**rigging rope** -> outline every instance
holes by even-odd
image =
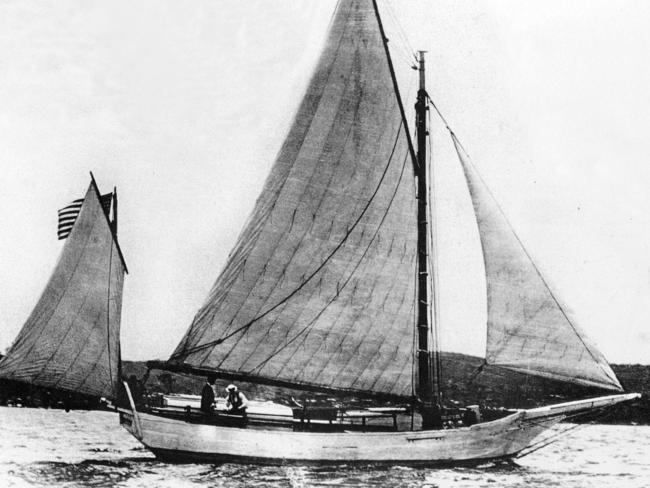
[[[404,44],[396,43],[395,44],[398,50],[400,50],[400,54],[404,59],[407,65],[412,66],[415,60],[416,65],[418,61],[416,52],[411,44],[405,31],[398,19],[395,10],[392,5],[390,0],[385,0],[384,3],[389,16],[395,25],[397,35]]]
[[[575,424],[542,439],[528,446],[518,453],[516,457],[518,459],[533,453],[556,442],[559,438],[572,431],[583,428],[590,424]],[[594,419],[594,421],[606,419],[612,413],[607,411],[603,408],[600,409],[601,414]],[[594,413],[589,411],[570,415],[567,415],[564,420],[569,419],[573,419]]]

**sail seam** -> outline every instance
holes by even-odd
[[[93,331],[92,327],[91,327],[83,342],[83,346],[79,348],[74,358],[61,374],[59,378],[54,385],[56,388],[62,380],[66,377],[68,372],[77,362],[82,353],[83,353],[86,346],[91,337],[92,337]],[[84,384],[87,379],[87,375],[84,380],[79,386],[79,388]],[[99,312],[95,318],[98,319],[99,317]],[[101,359],[101,352],[100,357]]]
[[[183,351],[177,354],[172,355],[170,360],[182,355],[188,355],[205,349],[211,346],[221,344],[226,340],[240,332],[245,330],[257,321],[263,318],[288,300],[302,289],[327,263],[345,243],[358,224],[362,219],[370,206],[382,185],[384,179],[390,166],[391,161],[390,158],[383,171],[380,179],[372,195],[359,216],[348,230],[341,241],[317,268],[301,284],[282,300],[265,312],[220,339],[196,346],[187,351]]]
[[[402,167],[400,173],[396,186],[379,225],[372,239],[374,241],[390,210],[394,200],[400,189],[407,161],[409,156],[407,152],[402,163]],[[355,352],[358,352],[359,348],[365,343],[367,338],[378,324],[378,320],[373,320],[371,327],[365,330],[361,340],[358,341]],[[386,334],[377,348],[377,352],[373,356],[368,362],[368,366],[376,359],[379,352],[387,340]],[[343,373],[348,367],[355,357],[354,353],[348,360],[339,370],[336,375],[337,377]],[[404,291],[399,301],[400,305],[391,318],[395,324],[394,319],[401,309],[404,304]],[[385,299],[392,294],[396,284],[396,280],[393,280],[389,289],[387,290]],[[358,376],[352,384],[353,385],[357,383],[368,368],[365,368]],[[343,344],[352,327],[350,327],[340,342],[339,347]],[[378,382],[382,375],[379,375],[374,381],[372,386]],[[326,369],[331,362],[331,358],[322,369]],[[375,277],[375,283],[381,279],[379,275]],[[377,370],[384,371],[384,368],[376,368]],[[386,322],[388,322],[389,317],[386,317]]]
[[[40,367],[40,371],[33,376],[32,380],[37,381],[43,374],[46,370],[48,366],[53,360],[58,353],[61,347],[65,343],[65,339],[73,328],[76,323],[76,319],[72,319],[69,324],[59,343],[47,360],[44,361],[42,366]],[[85,305],[88,295],[86,295],[75,313],[76,318]],[[65,371],[61,374],[65,375]]]
[[[91,368],[85,377],[83,381],[79,386],[78,389],[81,391],[84,386],[88,381],[92,374],[97,368],[97,366],[101,363],[101,359],[108,346],[105,346],[101,351],[99,355]]]

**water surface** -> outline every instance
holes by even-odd
[[[46,487],[201,487],[355,487],[359,486],[382,487],[476,488],[480,487],[535,488],[554,486],[565,488],[594,488],[607,487],[650,488],[650,426],[615,426],[589,425],[577,429],[553,444],[517,461],[515,465],[488,466],[476,468],[432,469],[395,466],[390,468],[346,466],[328,467],[272,466],[225,464],[218,465],[202,464],[171,465],[159,462],[132,437],[118,425],[117,415],[110,412],[98,412],[27,409],[0,407],[0,424],[3,430],[0,440],[0,486],[13,487],[31,486]]]

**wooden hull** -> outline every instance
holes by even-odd
[[[317,433],[197,424],[134,411],[121,410],[121,424],[158,457],[171,462],[253,462],[265,464],[290,463],[376,463],[429,465],[474,464],[490,460],[513,457],[530,445],[533,440],[547,429],[573,413],[599,408],[634,398],[636,395],[615,395],[529,410],[522,410],[500,419],[467,427],[447,430],[367,433],[356,432]]]

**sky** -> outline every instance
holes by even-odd
[[[56,240],[56,210],[84,194],[92,170],[102,191],[119,188],[119,239],[130,272],[125,282],[122,316],[122,354],[124,359],[165,358],[173,351],[213,284],[260,190],[297,107],[321,47],[336,0],[218,0],[129,2],[0,0],[0,264],[0,352],[8,348],[37,301],[56,262],[62,243]],[[591,338],[612,363],[650,363],[650,142],[650,121],[650,4],[644,0],[427,0],[379,0],[406,107],[413,105],[415,72],[411,69],[413,49],[427,50],[427,89],[464,145],[539,268]],[[485,344],[485,288],[479,244],[467,189],[443,126],[435,118],[431,129],[437,210],[442,348],[481,355]]]

